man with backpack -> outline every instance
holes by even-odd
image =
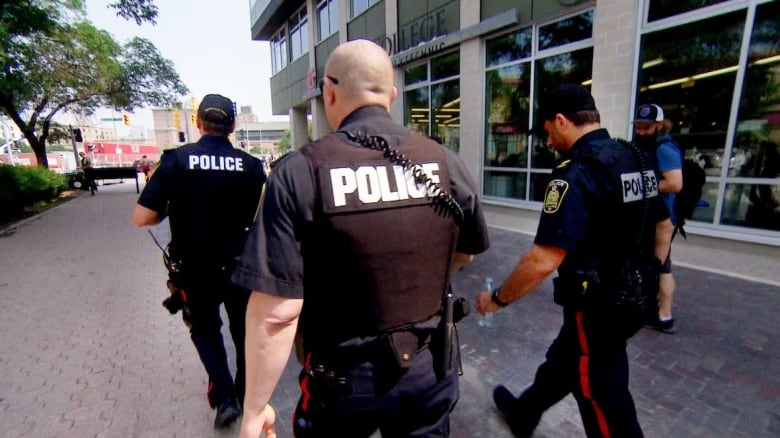
[[[656,172],[659,177],[659,184],[658,188],[662,198],[668,207],[672,222],[677,229],[679,219],[675,207],[675,197],[683,189],[683,158],[681,150],[669,133],[669,127],[665,126],[664,114],[662,108],[655,104],[645,104],[638,107],[634,121],[635,135],[634,139],[637,145],[648,153],[649,158],[654,162]],[[648,321],[648,326],[662,332],[671,334],[676,332],[672,312],[672,303],[676,284],[672,273],[670,256],[672,235],[669,240],[669,252],[663,263],[660,278],[658,315]]]

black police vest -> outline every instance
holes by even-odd
[[[434,208],[424,189],[415,184],[400,166],[385,160],[381,152],[347,142],[342,134],[332,134],[300,150],[313,168],[317,197],[313,224],[303,241],[306,297],[302,316],[305,343],[308,349],[334,345],[348,339],[375,336],[430,319],[440,311],[458,231],[454,221],[448,213]],[[443,150],[440,145],[418,134],[413,134],[396,149],[423,167],[427,175],[438,180],[446,192],[450,193],[450,179]]]
[[[594,141],[586,147],[577,148],[568,158],[595,166],[594,178],[601,178],[600,186],[605,188],[601,201],[601,208],[594,212],[593,230],[585,236],[585,240],[563,263],[560,270],[562,277],[569,273],[595,270],[605,285],[616,284],[621,280],[614,276],[619,272],[629,254],[635,251],[637,236],[642,250],[652,254],[655,225],[650,208],[645,210],[645,202],[652,202],[643,200],[643,189],[649,198],[658,197],[658,179],[650,164],[646,162],[646,170],[642,171],[637,157],[629,148],[611,139]],[[642,218],[647,213],[644,226],[640,236]]]
[[[188,265],[197,267],[222,266],[230,265],[242,250],[248,228],[252,224],[258,205],[265,175],[259,160],[233,147],[227,140],[203,137],[198,143],[185,145],[165,153],[174,155],[176,161],[167,186],[171,188],[169,210],[172,240],[171,247],[172,255],[186,262],[184,268]]]

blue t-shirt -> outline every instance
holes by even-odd
[[[682,155],[677,144],[669,134],[662,134],[657,139],[656,157],[658,174],[659,178],[663,178],[662,174],[667,171],[677,169],[682,169]],[[668,193],[660,193],[669,210],[672,222],[677,225],[676,212],[674,211],[675,193],[666,192]]]

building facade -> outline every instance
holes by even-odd
[[[398,95],[391,110],[393,117],[415,131],[436,136],[465,159],[481,186],[484,202],[538,211],[556,157],[532,131],[539,95],[563,82],[578,83],[590,88],[601,113],[602,123],[614,137],[632,138],[632,114],[643,103],[659,103],[671,123],[671,134],[684,148],[686,156],[699,162],[708,174],[702,199],[686,229],[694,233],[780,246],[780,0],[473,0],[255,0],[251,5],[252,39],[270,41],[272,64],[271,90],[273,113],[290,115],[291,144],[296,148],[307,142],[307,117],[311,118],[314,139],[329,132],[317,85],[329,54],[340,42],[361,38],[373,40],[385,47],[395,64]]]

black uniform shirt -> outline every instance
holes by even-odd
[[[247,288],[290,298],[304,298],[304,256],[301,251],[303,232],[307,222],[314,220],[316,198],[314,173],[305,157],[299,151],[293,151],[282,158],[274,167],[268,181],[260,216],[251,231],[233,278],[235,283]],[[451,181],[451,193],[463,210],[465,219],[461,226],[456,250],[468,254],[479,254],[488,248],[487,230],[474,183],[461,159],[452,151],[444,149]],[[409,136],[409,131],[393,121],[387,111],[379,107],[364,107],[354,112],[342,123],[341,130],[356,132],[361,129],[370,135],[380,135],[388,141],[390,147],[396,147]]]
[[[639,216],[642,212],[641,199],[627,199],[622,186],[605,167],[576,157],[591,155],[595,148],[602,147],[606,142],[612,157],[628,172],[639,172],[639,165],[631,151],[616,143],[611,142],[608,132],[603,128],[589,132],[576,142],[553,171],[552,179],[548,185],[535,240],[536,244],[558,247],[567,251],[567,256],[559,269],[562,274],[590,267],[590,262],[595,258],[620,260],[639,230]],[[653,196],[649,198],[650,204],[649,215],[642,240],[646,250],[652,251],[655,224],[669,217],[655,186]]]
[[[172,256],[200,264],[222,263],[237,256],[243,246],[247,230],[251,224],[257,209],[265,176],[261,161],[244,152],[234,148],[226,137],[215,135],[204,135],[198,142],[165,151],[159,165],[137,202],[141,205],[155,211],[161,216],[170,215]]]

